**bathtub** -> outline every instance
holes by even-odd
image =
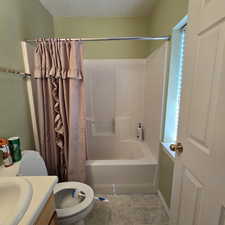
[[[149,148],[144,142],[140,142],[136,140],[124,140],[116,143],[112,151],[108,154],[109,150],[104,156],[104,151],[102,154],[95,157],[93,153],[90,158],[90,159],[86,161],[87,177],[88,184],[93,187],[96,193],[113,193],[117,194],[128,193],[155,193],[157,188],[157,171],[158,165]]]

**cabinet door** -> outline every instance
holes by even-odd
[[[50,225],[58,225],[57,220],[57,216],[55,212],[49,224]]]
[[[41,213],[37,220],[35,225],[46,225],[51,224],[51,222],[55,216],[56,215],[55,208],[54,196],[52,195],[49,199]]]

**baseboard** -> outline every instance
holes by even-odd
[[[170,211],[168,206],[161,192],[160,191],[159,189],[157,192],[159,197],[162,202],[164,208],[168,216],[169,218],[170,216]]]

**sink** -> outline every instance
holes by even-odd
[[[0,225],[17,225],[25,213],[30,203],[32,196],[32,185],[27,181],[23,178],[17,177],[0,177]]]

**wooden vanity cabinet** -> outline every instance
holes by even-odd
[[[58,225],[57,220],[57,218],[56,213],[55,213],[50,222],[49,225]]]
[[[36,225],[58,225],[57,220],[56,212],[55,207],[54,195],[52,194],[49,199],[42,211],[37,220],[35,224]]]

